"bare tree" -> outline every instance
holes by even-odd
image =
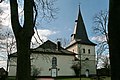
[[[36,2],[35,4],[34,0],[24,0],[24,18],[23,25],[20,25],[19,19],[18,8],[18,4],[17,0],[10,0],[10,4],[11,16],[11,22],[13,31],[15,36],[17,47],[17,75],[16,80],[31,80],[30,73],[31,75],[31,68],[30,64],[31,66],[30,57],[30,45],[31,39],[34,33],[35,22],[36,22],[38,12]],[[53,5],[53,4],[55,0],[35,0],[41,3],[38,5],[42,5],[41,9],[43,14],[45,15],[42,17],[48,17],[50,19],[54,17],[53,12],[54,12]],[[34,12],[33,10],[34,8]]]
[[[108,44],[109,40],[108,35],[108,11],[105,10],[105,11],[102,10],[94,16],[93,19],[94,26],[92,28],[94,32],[97,36],[97,41],[96,39],[97,45],[97,52],[96,50],[97,58],[97,65],[100,58],[102,61],[102,54],[110,53],[109,52],[109,48]]]
[[[0,35],[1,34],[0,46],[1,45],[0,49],[2,50],[0,51],[5,53],[3,54],[7,54],[7,66],[6,71],[8,71],[9,57],[9,55],[16,51],[16,43],[15,38],[13,34],[10,30],[6,30],[8,31],[2,33],[1,31]],[[4,58],[5,58],[5,57],[4,56]]]
[[[108,38],[108,11],[103,11],[102,9],[99,13],[94,16],[93,21],[94,22],[93,31],[97,34],[101,35],[105,35],[107,43],[109,39]]]
[[[102,55],[104,56],[100,56],[102,57],[100,58],[102,62],[102,66],[107,69],[110,69],[110,61],[108,56]]]
[[[93,20],[94,26],[92,27],[94,32],[98,37],[99,35],[98,39],[100,36],[102,40],[98,41],[97,41],[99,49],[98,47],[98,54],[102,54],[107,48],[108,50],[108,44],[109,40],[108,35],[108,12],[106,11],[102,11],[104,10],[101,11],[93,17]]]

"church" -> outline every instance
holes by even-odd
[[[79,8],[77,20],[75,22],[74,30],[71,36],[71,40],[69,44],[66,48],[61,47],[61,45],[60,41],[59,41],[55,43],[52,41],[48,40],[42,44],[38,47],[33,49],[31,49],[31,57],[30,55],[31,61],[31,75],[34,76],[48,77],[67,76],[72,76],[79,75],[77,76],[85,75],[87,76],[92,75],[96,75],[96,68],[95,45],[97,44],[95,44],[89,40],[86,30],[85,26],[80,9],[81,8]],[[10,55],[9,69],[8,76],[16,76],[17,54],[18,53],[14,53]],[[76,75],[76,68],[78,72]],[[36,72],[34,71],[35,69],[36,71]]]

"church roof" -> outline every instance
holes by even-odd
[[[33,54],[34,53],[38,53],[42,54],[40,53],[46,54],[50,54],[63,55],[75,55],[75,53],[69,51],[60,46],[59,48],[60,48],[59,50],[57,46],[59,46],[53,42],[49,40],[47,40],[47,41],[43,43],[43,44],[36,48],[31,50]]]
[[[70,36],[73,37],[76,42],[79,42],[83,44],[93,45],[97,45],[95,44],[88,39],[88,37],[85,26],[82,16],[80,9],[80,6],[79,8],[78,17],[76,21],[74,22],[76,22],[73,34]]]
[[[53,42],[49,40],[47,40],[47,41],[43,43],[43,44],[38,47],[34,49],[31,49],[31,53],[34,54],[48,54],[61,55],[75,55],[75,53],[69,51],[61,47],[59,47],[60,49],[56,49],[59,48],[57,47],[58,45]],[[11,53],[10,57],[17,57],[17,52],[12,54]]]

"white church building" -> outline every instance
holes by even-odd
[[[35,68],[40,71],[39,72],[37,75],[37,76],[48,77],[66,76],[75,76],[75,72],[72,67],[76,64],[79,64],[79,75],[96,75],[96,68],[95,45],[97,44],[92,43],[88,38],[88,36],[85,28],[84,21],[83,21],[80,9],[79,7],[78,17],[76,21],[75,20],[75,25],[73,33],[71,36],[71,40],[69,45],[65,48],[63,48],[61,47],[61,43],[58,41],[57,43],[51,42],[53,41],[48,40],[38,47],[34,49],[31,49],[31,68]],[[14,53],[10,55],[9,69],[8,76],[16,76],[17,54],[18,53]]]

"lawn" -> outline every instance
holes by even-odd
[[[80,78],[62,78],[60,79],[55,79],[58,80],[80,80]],[[81,78],[81,80],[90,80],[90,78]]]
[[[54,79],[57,80],[80,80],[80,78],[61,78],[59,79]],[[96,80],[98,79],[92,78],[81,78],[81,80]],[[101,79],[99,80],[111,80],[110,77],[101,77]]]
[[[54,80],[80,80],[80,78],[57,78]],[[92,78],[81,78],[81,80],[96,80],[98,79]],[[103,78],[99,80],[111,80],[110,77],[101,77]],[[15,77],[9,77],[9,79],[7,80],[15,80]]]

